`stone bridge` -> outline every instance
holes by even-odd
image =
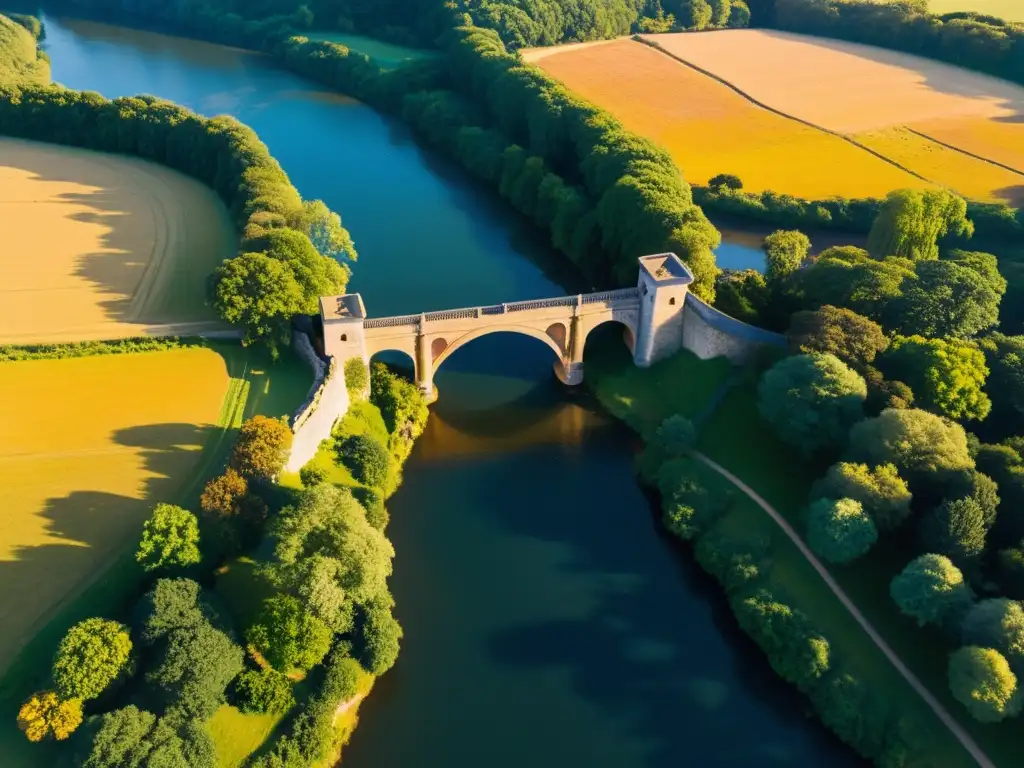
[[[433,374],[456,350],[475,339],[491,333],[512,332],[536,338],[551,349],[555,357],[554,369],[560,380],[571,386],[583,380],[583,354],[588,335],[597,327],[609,321],[623,325],[623,335],[637,365],[645,367],[682,346],[683,310],[692,276],[684,263],[671,253],[640,258],[641,272],[638,286],[626,289],[383,318],[367,318],[359,294],[322,298],[321,307],[324,324],[325,354],[343,361],[356,356],[367,362],[378,352],[398,350],[413,358],[416,384],[431,400],[435,395]]]

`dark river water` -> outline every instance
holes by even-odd
[[[401,658],[362,707],[359,726],[343,760],[353,768],[462,767],[841,766],[859,764],[805,712],[801,699],[772,674],[761,654],[738,632],[718,588],[663,536],[631,472],[632,439],[582,392],[568,393],[552,379],[550,350],[534,340],[501,334],[478,340],[453,356],[435,376],[441,397],[405,471],[405,483],[391,502],[390,535],[397,551],[392,586],[405,635]],[[342,216],[361,253],[352,287],[362,293],[370,314],[381,315],[561,294],[584,289],[548,250],[543,239],[449,165],[415,146],[407,130],[352,100],[322,91],[246,52],[110,26],[47,18],[47,45],[57,82],[110,96],[150,92],[207,113],[231,113],[256,129],[306,198],[322,198]]]

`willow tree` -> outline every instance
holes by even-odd
[[[869,234],[867,247],[872,256],[879,258],[897,256],[917,261],[937,259],[939,255],[938,240],[948,234],[971,236],[974,230],[973,224],[967,218],[967,208],[965,200],[945,190],[927,190],[905,189],[891,192],[885,200]]]

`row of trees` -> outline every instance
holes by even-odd
[[[883,765],[903,765],[916,734],[881,692],[873,691],[846,670],[829,642],[815,626],[811,618],[787,602],[772,581],[771,539],[766,534],[718,523],[730,509],[734,495],[723,478],[687,456],[696,434],[691,423],[678,415],[666,419],[647,442],[639,463],[643,479],[658,486],[662,500],[663,520],[666,528],[684,541],[692,542],[698,562],[723,585],[740,627],[758,644],[779,676],[805,692],[821,720],[858,753]]]
[[[241,255],[222,264],[213,278],[212,301],[222,318],[245,329],[246,342],[264,341],[274,353],[289,342],[289,322],[295,314],[316,312],[319,296],[343,292],[349,276],[348,262],[356,258],[351,239],[338,217],[320,201],[303,201],[282,169],[253,131],[230,117],[205,118],[175,104],[149,96],[125,97],[110,101],[95,93],[75,91],[58,86],[39,86],[20,83],[0,84],[0,124],[7,135],[136,156],[177,169],[209,185],[224,200],[241,236]]]

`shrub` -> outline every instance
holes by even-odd
[[[272,666],[281,671],[288,671],[294,668],[307,670],[320,663],[329,650],[333,633],[325,623],[308,612],[301,601],[289,595],[279,595],[264,600],[257,621],[246,631],[246,639]]]
[[[328,474],[327,470],[311,462],[300,469],[300,480],[304,488],[309,488],[327,481]]]
[[[891,582],[890,594],[903,613],[916,620],[920,627],[929,624],[940,625],[959,617],[969,608],[973,599],[972,592],[964,580],[962,572],[945,556],[934,554],[924,554],[911,561]]]
[[[366,485],[376,488],[382,488],[387,480],[390,456],[386,447],[367,435],[360,434],[347,437],[341,442],[340,449],[341,460],[350,471],[356,480]]]
[[[295,704],[291,681],[284,675],[272,669],[265,668],[258,670],[248,670],[239,675],[234,682],[235,697],[241,710],[250,713],[266,713],[283,714],[292,708]]]
[[[394,665],[400,650],[400,641],[403,635],[401,627],[392,614],[389,605],[382,600],[377,600],[363,607],[363,618],[361,628],[362,649],[359,658],[364,668],[372,674],[379,676],[387,671]]]
[[[384,531],[389,521],[389,515],[385,507],[383,495],[376,489],[365,487],[359,487],[352,490],[353,495],[365,511],[367,521],[375,528],[380,531]]]
[[[871,469],[865,464],[841,462],[830,467],[824,478],[813,484],[811,498],[852,499],[860,503],[867,514],[871,517],[879,531],[892,531],[909,516],[912,497],[906,483],[899,477],[896,467],[891,464],[883,464]]]
[[[761,414],[782,440],[796,446],[807,456],[820,450],[837,448],[844,443],[851,426],[863,416],[863,406],[867,391],[864,379],[833,355],[816,353],[792,356],[779,361],[763,375],[758,390],[758,407]]]
[[[323,685],[322,694],[328,701],[337,702],[349,701],[358,694],[360,680],[364,674],[362,667],[355,659],[348,657],[337,649],[330,654],[326,663],[326,671]]]
[[[973,606],[964,619],[962,627],[962,639],[965,645],[975,645],[998,650],[1007,660],[1014,669],[1024,673],[1024,610],[1019,602],[1003,598],[990,598],[979,602]]]
[[[126,670],[132,650],[132,644],[127,627],[119,623],[99,618],[89,618],[73,626],[63,638],[58,648],[53,664],[53,679],[61,699],[92,699],[97,697]]]
[[[822,498],[811,504],[808,516],[808,543],[815,552],[829,562],[839,564],[849,563],[866,553],[876,543],[878,534],[874,523],[858,501],[846,498],[837,500]]]
[[[848,673],[835,673],[827,676],[810,694],[822,722],[843,741],[851,746],[863,757],[875,760],[877,765],[898,767],[902,762],[889,763],[883,759],[887,752],[893,748],[893,712],[883,693],[873,691]]]
[[[740,592],[757,583],[765,572],[770,571],[771,563],[769,552],[770,542],[769,537],[757,534],[738,538],[724,533],[714,528],[698,538],[694,550],[696,559],[704,569],[718,580],[728,593]]]
[[[173,568],[183,568],[200,562],[198,519],[189,511],[173,505],[161,503],[156,506],[151,516],[144,525],[141,542],[136,553],[136,559],[146,571]]]
[[[956,651],[951,655],[949,665],[949,684],[954,697],[964,705],[977,721],[987,723],[998,722],[1020,712],[1022,700],[1017,685],[1017,679],[1003,656],[996,649],[967,646]]]
[[[730,497],[720,484],[713,484],[709,490],[705,474],[700,472],[692,460],[683,458],[666,461],[658,471],[658,485],[662,499],[663,521],[670,531],[686,541],[697,535],[729,506]]]
[[[243,423],[229,465],[245,478],[270,481],[274,479],[284,467],[287,460],[293,437],[291,430],[284,420],[257,415]]]
[[[17,719],[19,728],[25,733],[27,739],[32,742],[38,742],[50,737],[59,741],[67,739],[79,726],[83,721],[82,699],[61,700],[55,691],[44,691],[32,695],[20,708]]]
[[[766,654],[772,667],[779,675],[805,692],[812,690],[829,667],[830,649],[828,641],[814,630],[806,616],[801,612],[777,601],[766,591],[753,596],[733,600],[733,608],[742,629],[751,636]]]
[[[360,357],[352,357],[345,361],[343,371],[345,379],[345,384],[351,398],[354,399],[360,399],[365,396],[370,382],[368,369],[366,364]]]

